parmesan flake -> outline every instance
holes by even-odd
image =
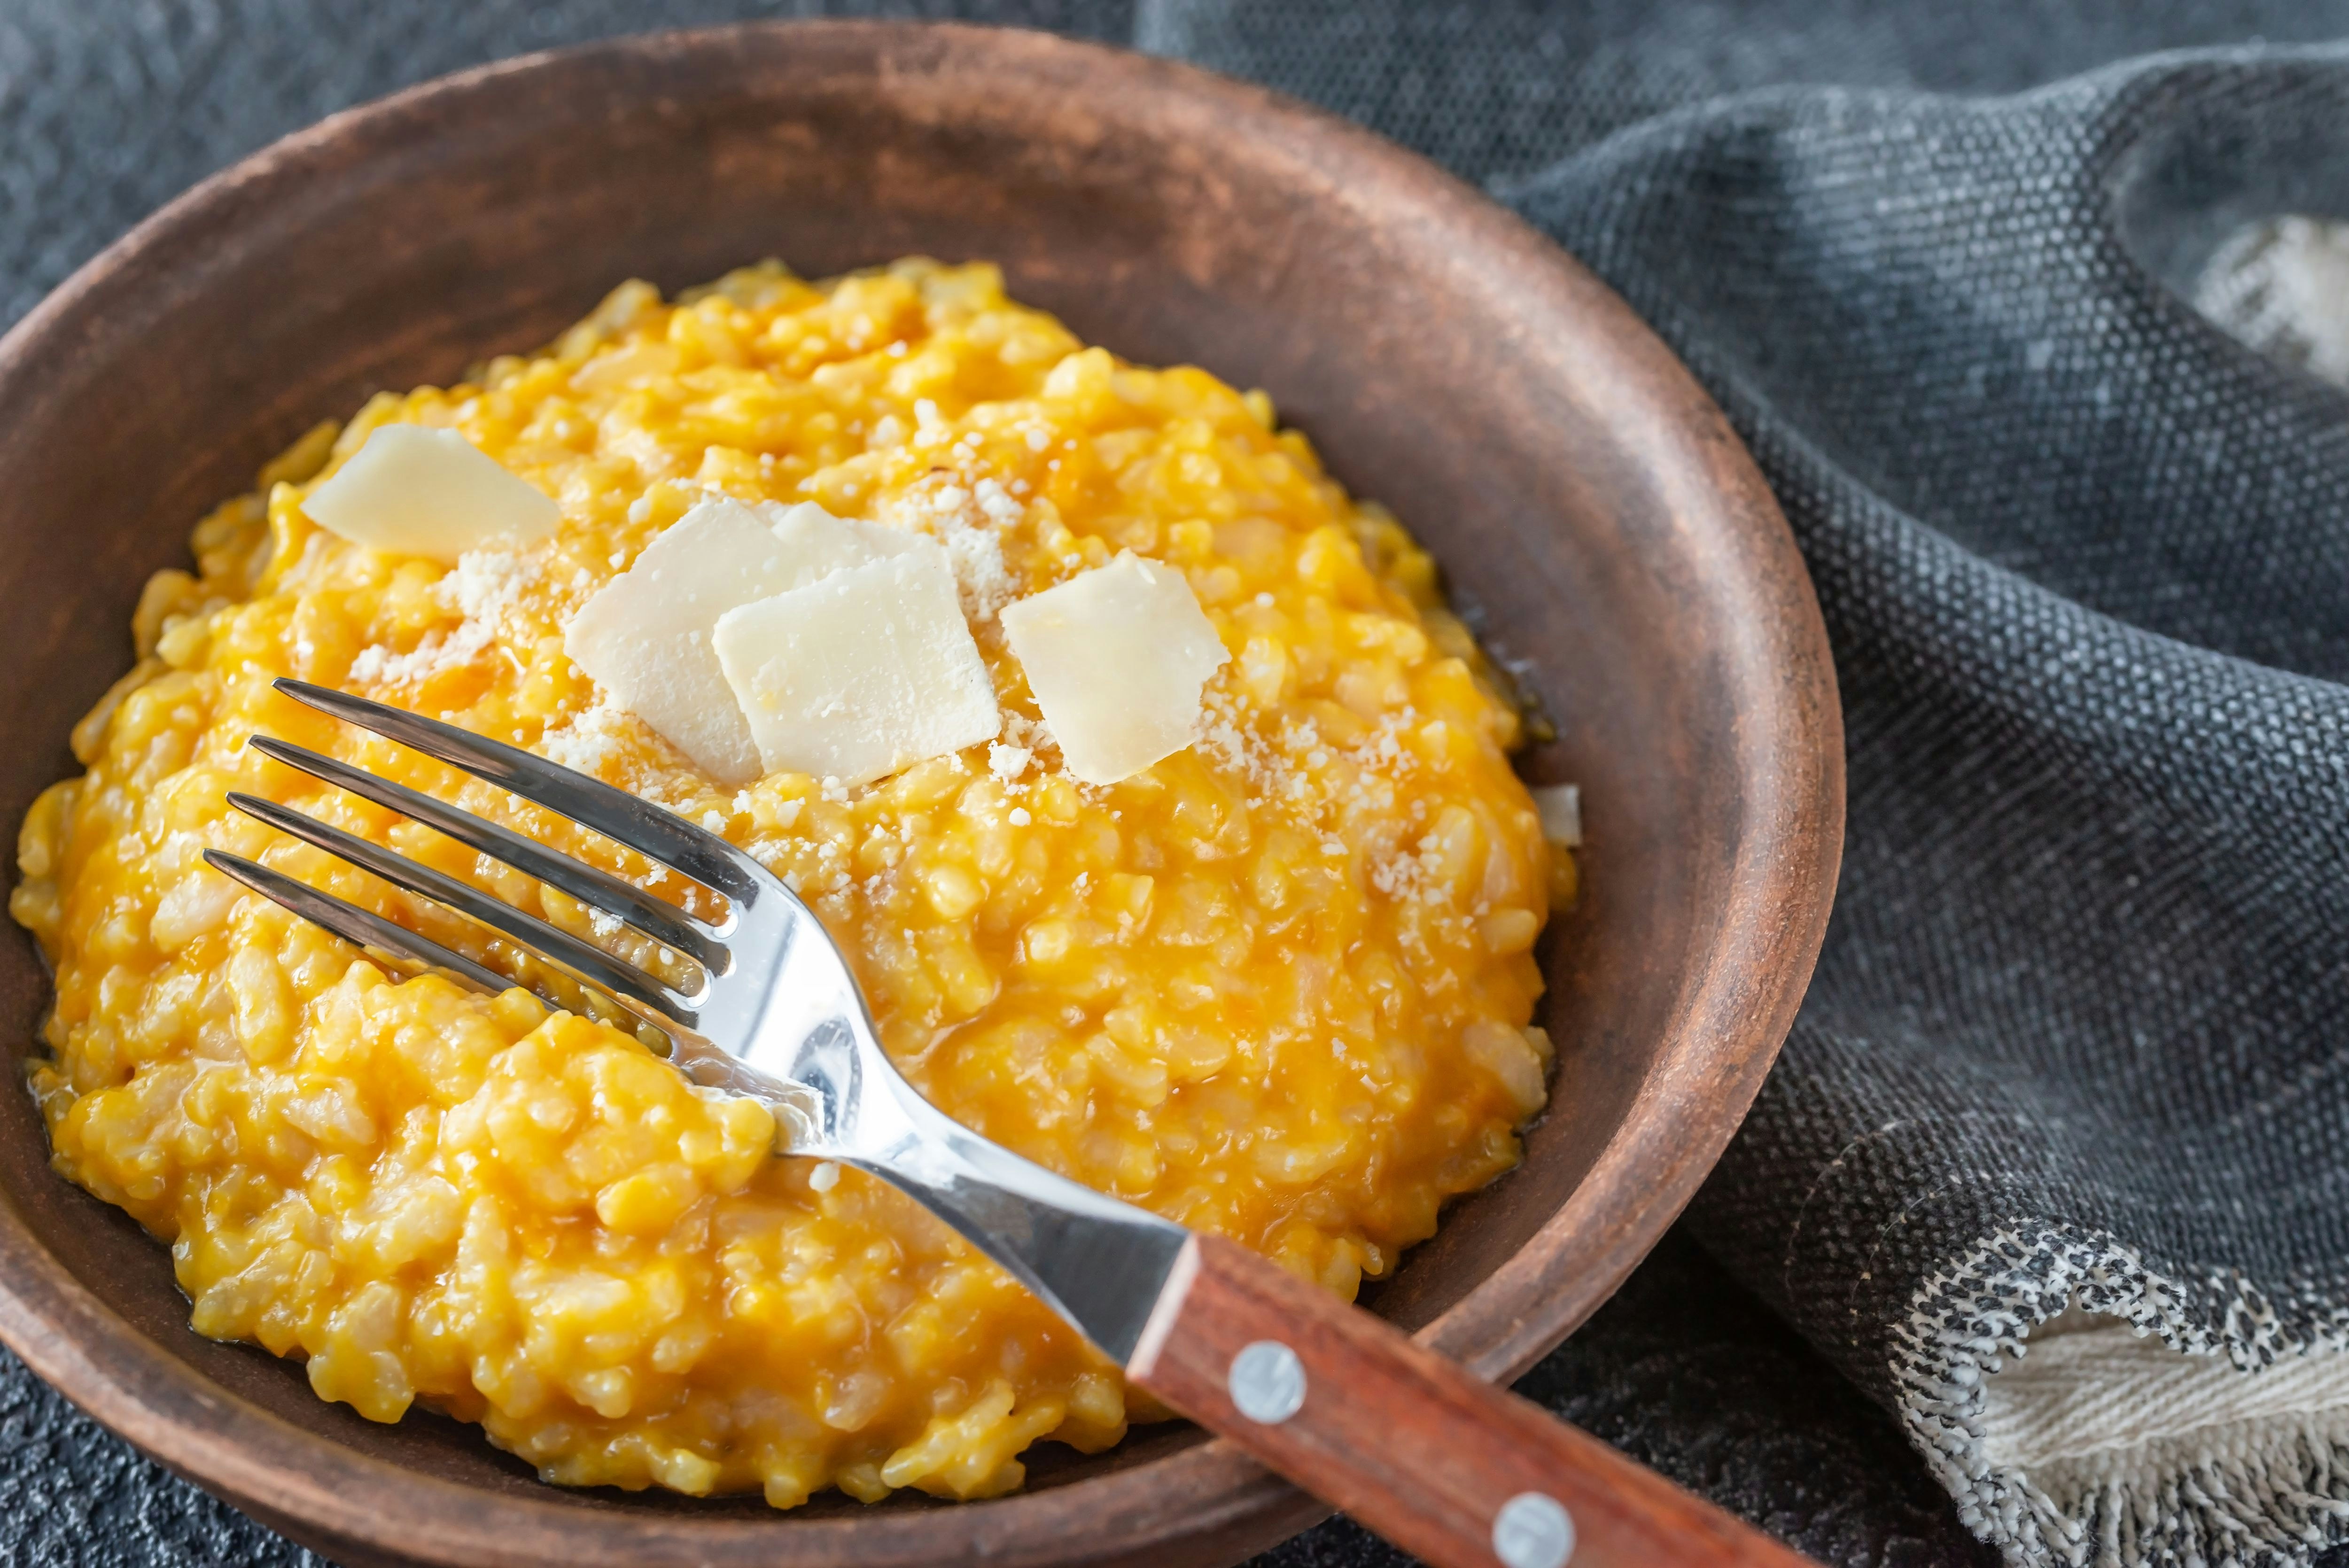
[[[652,541],[626,573],[611,580],[574,614],[564,632],[566,654],[619,704],[635,713],[723,784],[740,785],[760,777],[759,754],[710,641],[715,627],[727,611],[792,586],[802,563],[750,508],[723,499],[699,503]]]
[[[357,452],[305,499],[301,509],[314,522],[354,543],[393,553],[418,555],[454,563],[466,551],[489,543],[528,543],[554,531],[562,514],[556,502],[472,446],[460,432],[394,423],[374,429]]]
[[[1544,837],[1553,843],[1570,848],[1580,846],[1582,835],[1578,785],[1562,784],[1535,789],[1530,792],[1538,812]]]
[[[880,524],[835,517],[816,503],[803,502],[787,508],[772,502],[757,507],[783,549],[791,579],[775,592],[810,585],[837,571],[919,548],[924,542],[919,535]]]
[[[713,643],[766,769],[818,775],[829,789],[864,783],[928,758],[995,738],[1002,727],[992,684],[959,606],[956,582],[942,551],[934,542],[909,534],[913,548],[833,573],[815,583],[730,610],[718,623]]]
[[[1085,784],[1112,785],[1195,743],[1202,728],[1202,687],[1229,656],[1184,576],[1171,566],[1146,562],[1127,550],[1111,562],[1004,608],[999,617],[1071,775]]]
[[[565,629],[566,653],[600,685],[724,785],[741,785],[762,775],[761,751],[715,647],[719,619],[737,607],[822,582],[835,572],[934,545],[906,531],[835,517],[815,503],[746,505],[720,492],[706,490],[704,500],[657,537],[631,566],[588,602]]]

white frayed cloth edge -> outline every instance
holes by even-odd
[[[2349,386],[2349,222],[2303,216],[2289,216],[2260,222],[2239,231],[2210,257],[2196,284],[2193,302],[2202,314],[2248,346],[2339,385]]]
[[[1921,1287],[1895,1335],[1891,1367],[1899,1413],[1973,1531],[2018,1564],[2093,1568],[2284,1568],[2349,1537],[2349,1314],[2337,1293],[2292,1292],[2296,1328],[2287,1328],[2267,1295],[2238,1275],[2180,1283],[2151,1272],[2133,1251],[2109,1237],[2043,1227],[1995,1234]]]

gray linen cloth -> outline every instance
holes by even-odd
[[[2349,54],[2320,43],[2349,29],[2341,0],[1938,5],[1819,0],[1454,4],[1041,1],[963,9],[1122,40],[1263,78],[1367,121],[1484,183],[1602,273],[1678,348],[1726,407],[1776,488],[1820,588],[1847,712],[1852,810],[1843,892],[1815,986],[1778,1069],[1691,1222],[1713,1256],[1899,1422],[1971,1530],[2018,1563],[2309,1562],[2349,1529],[2349,400],[2324,375],[2342,362],[2339,235],[2320,221],[2349,212]],[[332,108],[474,60],[616,32],[792,8],[594,0],[497,0],[425,12],[333,0],[231,0],[105,9],[19,0],[0,17],[0,319],[13,318],[98,244],[210,167]],[[1847,1562],[1964,1560],[1946,1538],[1824,1531],[1795,1519],[1805,1545]],[[1326,1532],[1290,1550],[1291,1562],[1392,1561],[1356,1534]],[[181,1561],[153,1523],[105,1545],[106,1561]],[[1701,1485],[1664,1444],[1633,1446]]]

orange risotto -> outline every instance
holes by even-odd
[[[61,1171],[169,1242],[197,1331],[303,1359],[316,1392],[388,1422],[419,1401],[472,1422],[554,1481],[710,1492],[756,1489],[784,1509],[829,1486],[871,1501],[904,1486],[965,1499],[1015,1488],[1035,1440],[1099,1449],[1151,1410],[1069,1328],[907,1200],[863,1175],[776,1154],[769,1112],[688,1085],[633,1036],[533,1000],[392,975],[203,866],[206,846],[254,857],[511,969],[512,956],[482,933],[227,809],[237,787],[380,841],[622,952],[611,922],[420,827],[240,750],[266,731],[432,791],[710,913],[709,895],[450,769],[326,720],[270,692],[280,674],[347,688],[529,748],[656,800],[743,845],[806,898],[852,959],[888,1050],[919,1090],[969,1126],[1071,1177],[1258,1250],[1345,1297],[1434,1229],[1440,1204],[1508,1169],[1546,1091],[1533,943],[1572,872],[1507,760],[1520,725],[1436,596],[1432,564],[1385,511],[1347,496],[1267,403],[1198,369],[1132,367],[1004,296],[994,268],[910,262],[822,284],[757,266],[672,302],[629,283],[545,353],[493,360],[465,384],[375,397],[348,424],[316,428],[195,529],[196,571],[157,573],[133,623],[140,661],[74,733],[86,776],[51,788],[24,823],[13,910],[54,963],[57,996],[34,1081]],[[859,787],[788,772],[722,788],[598,689],[564,654],[565,620],[705,494],[797,503],[948,541],[1007,733]],[[1197,743],[1112,786],[1080,784],[1061,760],[992,611],[1128,551],[1180,572],[1231,656],[1208,683]],[[307,519],[304,497],[387,423],[448,428],[561,505],[554,533],[444,564],[352,545]]]

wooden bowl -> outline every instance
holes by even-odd
[[[683,286],[771,254],[813,276],[914,253],[1001,262],[1013,293],[1133,360],[1195,363],[1269,394],[1355,492],[1387,501],[1434,552],[1495,645],[1527,666],[1560,731],[1527,769],[1584,787],[1587,894],[1547,937],[1547,1025],[1561,1047],[1553,1112],[1530,1134],[1524,1168],[1457,1206],[1370,1304],[1495,1378],[1525,1370],[1606,1298],[1682,1207],[1745,1111],[1792,1018],[1822,938],[1842,837],[1841,727],[1826,642],[1805,569],[1771,496],[1714,405],[1617,297],[1533,231],[1434,168],[1362,131],[1261,90],[1178,65],[1033,35],[957,27],[825,23],[744,27],[622,41],[480,68],[331,119],[208,181],[93,261],[0,343],[0,610],[10,625],[0,818],[13,828],[39,788],[73,771],[67,729],[131,659],[125,627],[145,576],[183,560],[191,523],[301,430],[383,388],[446,381],[490,353],[538,346],[630,275]],[[467,1427],[423,1414],[382,1427],[312,1396],[299,1366],[193,1335],[163,1246],[53,1173],[34,1107],[19,1091],[0,1096],[0,1337],[87,1411],[182,1474],[342,1563],[607,1565],[1222,1564],[1305,1526],[1321,1508],[1187,1426],[1151,1428],[1095,1460],[1043,1445],[1024,1494],[960,1506],[903,1496],[869,1509],[831,1493],[790,1514],[760,1502],[550,1488]],[[13,1050],[29,1052],[48,988],[33,945],[13,925],[0,944],[0,1016]]]

